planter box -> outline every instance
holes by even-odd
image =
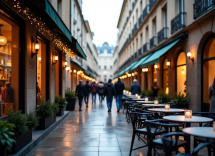
[[[7,151],[7,153],[14,154],[16,153],[26,145],[32,140],[32,130],[33,129],[29,130],[23,134],[19,136],[15,137],[17,138],[13,138],[16,142],[15,144],[14,142],[12,149],[11,147],[11,152]]]
[[[176,104],[175,107],[178,108],[184,108],[188,109],[189,108],[188,104]]]
[[[55,115],[57,116],[61,116],[65,114],[64,113],[65,107],[61,108],[59,108],[59,112]]]
[[[40,118],[39,121],[39,127],[38,125],[37,129],[44,130],[47,128],[56,121],[56,114],[54,114],[53,117],[45,118]]]
[[[0,148],[0,156],[6,156],[7,150],[6,148]]]
[[[66,98],[66,100],[68,103],[66,107],[66,110],[75,110],[76,98]]]

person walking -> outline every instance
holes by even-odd
[[[80,80],[79,83],[79,85],[77,85],[76,90],[76,94],[78,95],[79,103],[79,111],[83,111],[81,109],[84,96],[86,96],[86,91],[84,85],[82,85],[82,82],[84,81]]]
[[[159,89],[159,88],[156,82],[155,82],[151,88],[153,92],[152,93],[152,98],[153,96],[152,102],[155,98],[156,97],[157,97]]]
[[[209,92],[210,106],[210,112],[215,112],[215,77],[213,83],[209,88]]]
[[[86,95],[84,100],[86,104],[86,108],[87,106],[88,108],[89,96],[91,90],[91,86],[89,85],[89,81],[87,80],[85,85]]]
[[[92,101],[93,104],[93,102],[96,103],[96,97],[97,89],[97,85],[94,81],[91,85]]]
[[[116,94],[114,86],[112,83],[112,81],[113,80],[109,79],[107,84],[105,88],[105,93],[104,94],[106,97],[107,104],[108,110],[108,112],[111,112],[112,105],[113,97],[117,95]]]
[[[131,86],[131,91],[132,95],[138,94],[139,95],[141,91],[140,86],[141,85],[137,84],[137,80],[135,79],[132,81],[134,82]]]
[[[123,91],[125,88],[124,83],[122,83],[120,78],[117,79],[119,80],[115,83],[114,87],[115,87],[116,94],[116,98],[117,112],[119,112],[122,104],[122,99]]]
[[[104,95],[104,90],[105,88],[103,83],[102,82],[101,80],[98,85],[97,91],[99,95],[99,102],[102,103]]]

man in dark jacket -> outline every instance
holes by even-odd
[[[111,112],[112,103],[113,99],[113,96],[116,96],[116,94],[114,86],[112,83],[112,81],[113,80],[109,79],[107,84],[105,88],[105,93],[107,102],[108,112]]]
[[[82,85],[82,80],[80,80],[79,83],[79,85],[77,85],[76,90],[76,94],[78,95],[79,103],[79,111],[83,111],[81,110],[83,99],[83,98],[86,94],[86,91],[84,85]]]
[[[117,112],[119,112],[122,104],[122,99],[123,91],[125,88],[124,83],[122,83],[120,78],[118,78],[118,82],[116,82],[114,86],[115,88],[116,94],[116,98]]]
[[[93,104],[93,101],[96,105],[96,99],[97,89],[97,85],[94,81],[91,85],[92,101]]]
[[[138,94],[139,95],[141,91],[140,86],[141,85],[137,84],[137,80],[135,78],[134,81],[132,82],[134,82],[131,86],[131,91],[132,95]]]
[[[84,100],[86,104],[86,107],[88,107],[89,95],[91,90],[91,86],[89,85],[89,81],[87,80],[85,85],[86,95]]]

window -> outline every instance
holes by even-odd
[[[107,49],[104,49],[103,52],[106,53],[107,53]]]
[[[105,71],[106,70],[106,66],[104,66]]]
[[[166,94],[169,94],[168,80],[168,66],[166,64],[168,60],[167,57],[164,61],[163,66],[163,88]]]
[[[58,14],[62,17],[62,0],[58,0],[57,3],[57,10]]]
[[[99,66],[99,69],[101,69],[101,66]]]
[[[186,94],[186,84],[185,86],[186,82],[186,56],[184,52],[180,52],[179,56],[178,54],[177,63],[177,67],[176,65],[177,71],[177,81],[176,79],[177,87],[177,93],[182,92],[180,93],[184,93],[185,92]]]
[[[149,42],[149,35],[148,26],[146,29],[146,40],[148,44]]]
[[[156,24],[156,17],[153,21],[153,36],[156,36],[157,35]]]
[[[110,66],[110,69],[112,69],[112,66]]]

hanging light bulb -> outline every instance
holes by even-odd
[[[0,46],[2,46],[6,44],[7,43],[7,39],[1,34],[1,27],[4,25],[0,24]]]

